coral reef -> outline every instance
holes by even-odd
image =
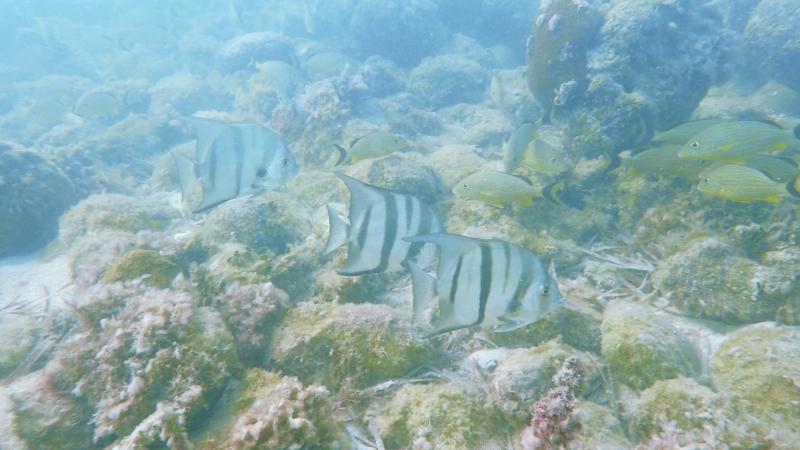
[[[72,183],[53,165],[41,157],[31,152],[16,150],[0,142],[0,210],[4,211],[0,217],[0,257],[27,252],[36,249],[55,236],[58,217],[77,199]]]
[[[277,33],[263,31],[241,35],[231,39],[221,49],[218,56],[221,67],[230,72],[246,69],[253,69],[254,63],[272,60],[277,60],[292,64],[295,59],[295,52],[291,40]]]
[[[699,367],[699,361],[694,349],[686,337],[664,317],[659,317],[655,312],[644,306],[629,301],[621,300],[609,303],[604,312],[602,328],[602,354],[605,358],[614,377],[620,381],[637,389],[644,389],[659,380],[674,378],[681,375],[690,376],[697,374]]]
[[[269,350],[270,357],[274,359],[275,367],[296,376],[306,383],[318,383],[335,389],[347,385],[358,387],[367,387],[388,379],[406,376],[412,370],[428,362],[436,354],[431,343],[415,336],[393,309],[383,305],[367,304],[325,304],[301,303],[291,310],[275,332]]]

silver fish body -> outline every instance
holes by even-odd
[[[432,256],[433,248],[422,243],[409,243],[403,239],[413,235],[442,232],[443,228],[432,208],[413,196],[394,192],[365,183],[337,172],[338,177],[344,182],[351,194],[351,201],[348,222],[341,217],[328,205],[330,229],[326,250],[326,254],[347,243],[348,248],[348,256],[343,268],[337,273],[341,275],[352,276],[404,270],[403,262],[416,258],[425,259]]]
[[[439,233],[412,237],[405,240],[414,243],[433,243],[439,248],[439,259],[435,278],[413,262],[407,263],[412,273],[415,319],[419,319],[432,297],[438,297],[440,320],[430,336],[472,326],[496,327],[496,331],[510,331],[537,321],[548,312],[564,302],[554,277],[549,273],[539,258],[531,252],[514,244],[499,240],[480,240],[452,234]]]
[[[178,171],[184,202],[188,203],[193,211],[199,212],[236,197],[279,188],[292,179],[298,173],[298,165],[292,153],[286,148],[277,134],[271,130],[255,124],[227,124],[206,119],[191,118],[189,121],[197,128],[198,141],[194,158],[190,158],[184,155],[173,153]]]

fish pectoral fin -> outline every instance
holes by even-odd
[[[503,209],[505,206],[506,205],[500,202],[486,202],[487,205],[500,209]]]
[[[501,333],[513,331],[517,329],[521,328],[529,324],[531,322],[520,321],[516,321],[508,318],[504,316],[497,317],[503,324],[496,327],[493,331]]]

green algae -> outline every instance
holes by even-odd
[[[111,265],[104,275],[103,281],[107,283],[133,280],[144,276],[143,283],[151,286],[163,288],[169,287],[180,271],[180,267],[169,258],[161,255],[155,250],[136,249],[126,253]]]
[[[645,307],[631,302],[623,301],[616,301],[609,304],[604,312],[602,346],[602,354],[605,358],[614,377],[620,381],[636,389],[644,389],[658,380],[674,378],[682,375],[691,376],[698,372],[699,362],[696,354],[686,337],[667,320]]]
[[[415,336],[407,325],[389,307],[372,304],[325,304],[301,303],[289,312],[274,334],[269,353],[276,367],[298,377],[306,383],[321,384],[335,389],[347,385],[358,387],[367,387],[389,379],[406,376],[411,370],[429,361],[436,354],[430,342]]]

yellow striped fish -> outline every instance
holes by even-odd
[[[666,131],[656,132],[650,144],[658,144],[661,146],[680,146],[688,142],[691,138],[710,127],[725,122],[721,119],[701,119],[682,123],[673,127]]]
[[[562,186],[563,182],[556,182],[542,189],[535,187],[528,181],[520,177],[500,172],[484,170],[473,173],[457,183],[453,189],[454,194],[464,199],[480,201],[502,209],[506,204],[517,203],[528,206],[533,204],[534,197],[543,197],[556,204],[564,205],[557,197],[557,193]]]
[[[746,166],[731,164],[725,164],[705,171],[697,190],[707,195],[737,202],[744,202],[765,201],[775,203],[780,202],[783,197],[792,196],[800,198],[800,194],[797,190],[797,180],[793,180],[787,184],[773,180],[760,171]]]
[[[757,121],[734,121],[714,125],[702,131],[690,139],[677,155],[682,158],[697,160],[707,160],[731,162],[740,162],[756,154],[779,152],[800,144],[800,124],[793,130],[783,129],[773,124]]]
[[[620,164],[631,169],[635,172],[655,173],[660,175],[684,177],[692,180],[696,180],[699,173],[708,168],[704,161],[691,160],[678,157],[678,154],[682,147],[678,146],[664,146],[662,147],[652,148],[631,152],[630,151],[622,152],[619,156]]]

